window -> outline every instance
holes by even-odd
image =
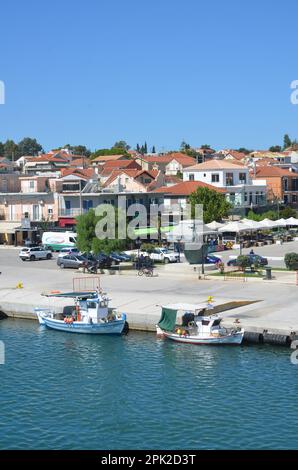
[[[246,183],[246,173],[240,172],[239,175],[239,179],[241,183]]]
[[[71,243],[76,243],[76,239],[75,239],[72,237],[70,237],[69,240]]]
[[[34,180],[29,180],[29,189],[34,189],[35,184],[34,186]]]
[[[227,172],[226,175],[226,185],[229,186],[233,186],[234,184],[233,177],[233,173]]]
[[[194,181],[194,174],[189,174],[189,181]]]
[[[90,309],[95,309],[97,308],[97,304],[98,303],[94,302],[89,301],[91,302],[87,302],[87,308]]]
[[[212,173],[211,178],[212,183],[218,183],[219,181],[219,174],[213,174]]]
[[[48,215],[52,215],[53,213],[53,208],[52,207],[48,207]]]

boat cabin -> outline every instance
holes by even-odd
[[[212,313],[213,306],[209,305],[185,304],[171,304],[162,307],[162,312],[160,320],[157,326],[162,330],[167,331],[173,331],[180,328],[195,330],[199,333],[203,333],[218,332],[220,329],[221,317]]]

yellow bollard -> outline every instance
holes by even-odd
[[[23,287],[23,283],[21,282],[19,282],[16,287],[18,289],[22,289]]]

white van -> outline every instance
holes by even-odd
[[[76,246],[77,236],[78,235],[74,232],[67,231],[65,232],[44,232],[42,236],[42,244],[46,247],[51,249],[54,251],[60,251],[60,249],[65,248],[71,248]]]

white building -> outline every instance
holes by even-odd
[[[235,206],[242,207],[250,207],[264,205],[266,204],[266,180],[260,180],[257,181],[250,178],[248,166],[232,163],[227,160],[210,160],[210,161],[194,165],[183,170],[183,181],[199,181],[225,190],[227,199]]]

